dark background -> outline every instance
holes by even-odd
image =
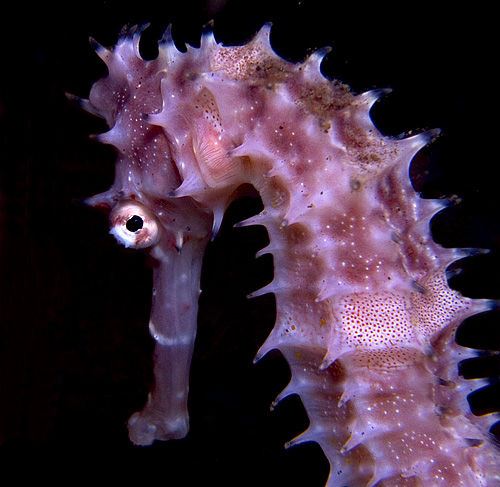
[[[415,187],[427,197],[453,196],[456,203],[434,218],[432,229],[436,240],[446,246],[491,248],[490,254],[471,257],[454,265],[465,270],[450,283],[469,297],[500,299],[500,240],[498,166],[498,106],[496,78],[498,43],[491,25],[494,14],[487,9],[435,8],[432,1],[409,4],[394,10],[377,3],[364,4],[314,0],[290,1],[200,1],[168,2],[79,2],[14,9],[3,17],[0,105],[0,440],[0,465],[5,472],[22,460],[24,467],[15,471],[18,481],[35,474],[37,479],[66,482],[81,478],[117,482],[138,478],[142,483],[157,479],[170,486],[238,485],[321,487],[326,480],[328,465],[319,448],[313,443],[285,451],[283,444],[308,426],[298,399],[288,398],[271,414],[268,406],[288,381],[288,368],[279,354],[270,354],[255,366],[252,359],[274,324],[274,303],[271,295],[248,300],[244,296],[272,280],[272,261],[266,256],[254,261],[253,254],[267,243],[263,228],[231,229],[234,223],[260,211],[258,198],[246,198],[231,209],[219,236],[207,251],[203,276],[198,337],[191,374],[191,431],[186,440],[155,444],[148,448],[133,447],[127,439],[126,418],[142,406],[152,379],[152,342],[147,331],[152,275],[143,254],[118,247],[109,233],[105,215],[74,202],[107,189],[114,179],[114,150],[91,141],[87,135],[107,130],[102,122],[85,113],[66,99],[65,91],[86,98],[92,83],[107,72],[87,41],[90,35],[107,47],[114,44],[123,25],[149,23],[141,46],[145,57],[154,57],[156,41],[170,22],[177,45],[198,45],[202,26],[214,18],[216,38],[227,44],[244,43],[266,22],[273,21],[271,44],[281,56],[297,62],[319,47],[334,46],[323,65],[324,73],[348,83],[358,92],[377,87],[393,87],[393,93],[375,106],[373,116],[382,131],[390,135],[436,127],[443,128],[442,138],[421,152],[411,171]],[[479,348],[500,349],[499,312],[493,311],[467,321],[460,333],[461,342]],[[474,400],[478,411],[492,407],[500,389],[493,385],[488,396],[481,393]],[[486,372],[499,375],[497,357],[480,362]],[[465,365],[464,372],[474,376],[474,370]]]

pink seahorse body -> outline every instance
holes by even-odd
[[[168,31],[161,42],[158,58],[147,62],[138,55],[139,30],[126,31],[112,50],[96,49],[109,68],[109,76],[94,84],[88,101],[81,102],[89,110],[105,118],[112,130],[97,138],[116,147],[118,155],[115,184],[108,192],[89,199],[90,204],[110,207],[112,231],[127,247],[148,248],[156,262],[150,330],[155,340],[155,386],[144,409],[129,420],[130,439],[138,444],[185,436],[188,430],[187,395],[189,367],[195,335],[200,270],[205,245],[217,232],[224,213],[240,184],[251,183],[261,195],[265,210],[239,225],[265,225],[271,243],[258,254],[272,253],[274,261],[274,281],[252,295],[275,293],[278,319],[273,330],[255,358],[278,348],[289,363],[293,379],[277,399],[298,393],[310,418],[310,427],[289,445],[313,440],[321,446],[331,465],[328,487],[500,486],[500,458],[487,433],[494,420],[471,415],[466,398],[472,386],[458,375],[457,362],[474,355],[454,342],[455,330],[466,317],[489,308],[485,301],[466,299],[448,287],[445,274],[447,266],[462,255],[458,250],[446,249],[433,242],[429,229],[430,218],[443,207],[442,201],[421,199],[410,184],[409,165],[414,155],[438,134],[436,130],[401,139],[383,137],[370,120],[369,110],[384,90],[354,95],[346,85],[324,78],[319,68],[326,49],[313,54],[304,63],[294,64],[277,57],[269,45],[270,26],[266,26],[245,46],[224,47],[216,43],[209,28],[203,34],[200,48],[178,52]]]

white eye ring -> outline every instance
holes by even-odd
[[[159,239],[159,230],[158,223],[154,215],[143,205],[135,201],[127,200],[128,201],[118,203],[111,212],[110,217],[111,233],[116,239],[116,240],[127,248],[133,248],[137,249],[146,248],[157,243]]]

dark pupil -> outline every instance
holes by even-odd
[[[130,232],[135,232],[139,230],[143,227],[143,220],[140,216],[136,215],[134,215],[127,221],[126,226],[127,230],[132,231]]]

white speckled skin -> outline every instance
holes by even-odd
[[[458,375],[457,362],[474,355],[454,342],[456,328],[466,317],[489,308],[486,302],[464,298],[448,287],[445,268],[462,254],[433,243],[428,221],[443,205],[441,201],[419,199],[408,176],[411,158],[439,132],[433,131],[402,139],[384,138],[370,120],[369,110],[383,90],[354,95],[346,85],[325,79],[319,70],[325,51],[319,51],[301,64],[293,64],[276,57],[269,44],[269,26],[264,26],[255,39],[245,46],[221,47],[207,28],[199,48],[178,52],[167,30],[156,60],[144,61],[138,53],[139,30],[126,31],[112,50],[96,49],[109,68],[109,76],[94,84],[85,108],[105,118],[111,130],[97,138],[116,147],[118,154],[115,183],[109,191],[89,199],[89,204],[110,207],[112,231],[127,247],[147,248],[156,262],[150,330],[155,340],[155,386],[144,409],[129,420],[130,439],[138,445],[187,435],[189,421],[187,410],[188,376],[195,334],[199,279],[204,249],[211,236],[216,235],[225,210],[241,183],[251,183],[261,195],[265,210],[240,225],[265,225],[271,243],[258,254],[272,253],[275,269],[273,282],[252,296],[273,292],[276,298],[277,318],[274,329],[258,353],[257,360],[271,349],[279,349],[290,365],[293,379],[277,399],[298,393],[310,419],[309,429],[289,445],[312,440],[321,446],[332,467],[327,487],[500,486],[500,457],[487,435],[493,420],[472,416],[465,397],[473,388]]]

